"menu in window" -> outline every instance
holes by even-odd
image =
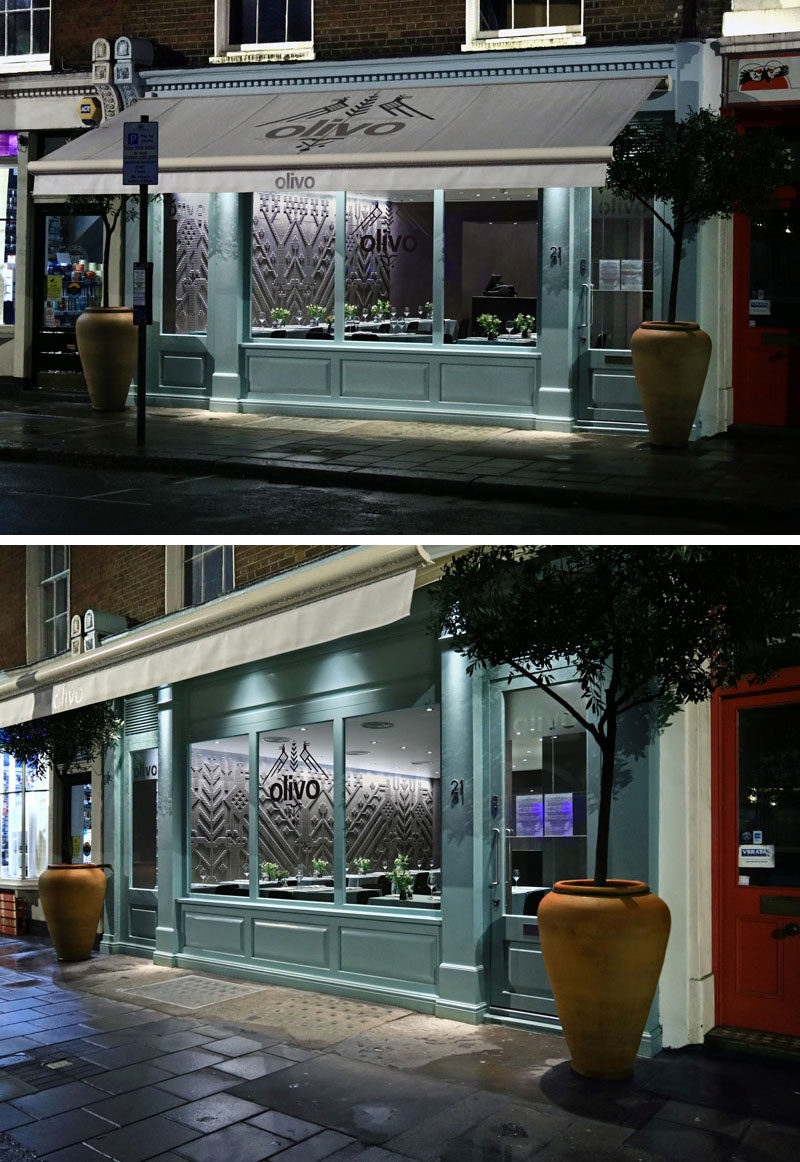
[[[516,836],[544,836],[544,818],[543,797],[539,795],[517,795],[515,799],[516,818],[515,823]]]
[[[620,261],[620,289],[628,291],[641,291],[643,288],[643,260],[625,259]]]
[[[612,291],[620,289],[620,260],[616,259],[600,259],[598,265],[598,289],[602,291]]]
[[[554,793],[544,795],[544,836],[571,837],[574,833],[573,822],[574,818],[573,801],[573,793]]]

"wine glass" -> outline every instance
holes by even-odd
[[[409,306],[405,306],[403,312],[404,315],[406,319],[408,319],[410,315],[410,308]]]
[[[424,317],[424,307],[421,303],[417,308],[418,312],[418,318],[421,319]]]
[[[514,887],[518,885],[520,878],[520,872],[518,868],[514,868],[512,871],[512,879],[514,883]]]
[[[369,314],[369,310],[367,306],[364,306],[362,310],[362,317],[365,322],[368,318]]]
[[[266,324],[266,317],[263,311],[259,315],[259,328],[263,330]]]
[[[505,324],[505,329],[509,337],[510,337],[514,330],[514,323],[512,319],[506,319]]]
[[[429,888],[429,893],[431,898],[433,898],[434,889],[436,885],[436,874],[432,867],[428,870],[427,881]]]

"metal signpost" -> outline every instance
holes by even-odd
[[[133,290],[133,302],[134,322],[138,327],[137,404],[137,445],[143,446],[145,442],[146,410],[146,389],[147,326],[152,320],[152,263],[147,262],[148,238],[148,186],[158,184],[158,123],[149,121],[148,116],[142,116],[139,122],[124,122],[122,185],[137,185],[139,189],[139,260],[134,265]]]

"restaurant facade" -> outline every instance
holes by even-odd
[[[557,879],[590,876],[601,760],[589,735],[543,693],[501,669],[471,674],[453,642],[432,630],[429,594],[450,549],[406,545],[350,548],[208,602],[113,634],[91,651],[68,653],[6,673],[0,688],[2,722],[20,721],[98,700],[114,700],[125,725],[119,741],[89,780],[94,815],[89,860],[110,865],[100,951],[219,975],[380,1002],[471,1023],[492,1022],[557,1034],[558,1018],[541,957],[536,912],[541,898]],[[773,938],[799,891],[792,858],[793,783],[781,776],[798,730],[799,671],[788,669],[765,688],[746,688],[710,705],[687,707],[661,735],[647,716],[632,715],[619,741],[620,781],[611,834],[610,874],[647,880],[672,908],[673,926],[664,971],[640,1048],[643,1055],[701,1040],[716,1023],[796,1033],[796,940]],[[755,827],[778,854],[773,867],[737,867]],[[553,672],[561,696],[577,705],[581,695],[569,667]],[[35,883],[24,890],[37,912]],[[407,882],[397,881],[398,856]]]
[[[660,316],[669,261],[666,232],[648,210],[612,197],[602,189],[611,140],[633,116],[679,118],[692,108],[718,103],[720,63],[707,41],[619,47],[555,47],[471,55],[329,62],[241,63],[189,70],[140,70],[141,101],[31,167],[37,196],[133,191],[122,185],[122,124],[144,115],[159,124],[159,200],[151,209],[151,258],[154,264],[154,320],[148,339],[148,403],[229,411],[469,422],[562,431],[584,428],[634,431],[644,426],[632,374],[628,337],[641,319]],[[688,247],[679,312],[716,335],[720,327],[720,234],[713,226]],[[695,430],[710,435],[724,427],[729,398],[724,340],[712,365]],[[134,223],[127,251],[136,252]]]

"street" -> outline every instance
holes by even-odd
[[[447,495],[278,484],[257,479],[7,462],[0,463],[0,535],[142,535],[208,533],[223,536],[242,534],[413,535],[420,533],[546,535],[724,534],[753,532],[758,530],[681,517],[618,513],[567,506],[562,507]]]

